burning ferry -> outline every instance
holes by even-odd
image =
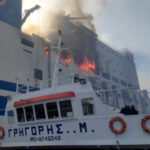
[[[54,71],[54,75],[52,79],[52,86],[44,88],[44,82],[49,83],[49,79],[40,83],[40,89],[36,89],[36,91],[32,91],[32,88],[29,84],[26,88],[22,88],[18,83],[17,86],[16,95],[9,99],[6,107],[5,114],[1,123],[0,128],[1,133],[0,138],[1,148],[20,148],[24,149],[27,148],[33,148],[37,149],[40,148],[45,149],[54,147],[56,148],[65,147],[78,148],[76,147],[85,148],[90,146],[93,148],[118,148],[116,149],[125,148],[149,148],[150,146],[149,142],[150,132],[149,123],[150,115],[141,115],[143,114],[126,116],[110,108],[103,100],[107,100],[108,92],[115,93],[118,89],[107,91],[109,90],[100,90],[100,85],[96,91],[92,85],[91,79],[94,75],[83,77],[71,71],[72,66],[70,61],[68,61],[68,57],[63,60],[60,56],[61,52],[63,51],[60,45],[61,43],[61,36],[57,48],[58,52],[56,59]],[[67,69],[71,73],[66,74]],[[62,82],[63,79],[66,83]],[[125,90],[124,88],[119,90]]]
[[[150,136],[149,121],[150,116],[147,114],[149,109],[149,99],[146,91],[140,92],[136,70],[132,53],[128,49],[120,53],[116,51],[97,39],[97,35],[83,25],[77,23],[73,23],[71,16],[63,16],[58,26],[59,30],[58,41],[55,33],[51,35],[53,40],[51,42],[42,38],[37,35],[28,35],[21,32],[20,28],[30,13],[40,8],[38,5],[28,10],[21,20],[21,5],[20,0],[13,0],[13,5],[11,0],[4,0],[0,5],[0,11],[7,9],[12,9],[11,13],[4,17],[0,12],[0,27],[1,32],[0,39],[0,54],[1,60],[0,66],[1,70],[0,75],[0,99],[1,107],[0,112],[1,116],[0,127],[0,147],[5,149],[10,148],[33,148],[62,147],[97,147],[108,148],[112,147],[119,148],[150,148],[149,139]],[[125,116],[119,113],[124,104],[134,104],[140,115],[135,115]],[[17,20],[12,20],[13,17]],[[69,30],[73,32],[66,32]],[[17,9],[14,8],[18,5]]]

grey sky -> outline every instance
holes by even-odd
[[[112,47],[118,50],[122,48],[127,48],[133,52],[140,82],[141,88],[148,88],[149,92],[150,90],[150,66],[149,68],[150,62],[150,0],[113,0],[113,2],[108,4],[104,6],[102,10],[97,16],[94,22],[96,26],[97,30],[97,31],[108,44]]]

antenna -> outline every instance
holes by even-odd
[[[59,54],[61,50],[62,42],[62,33],[60,29],[58,32],[59,38],[57,48],[58,52],[56,58],[56,63],[55,64],[53,76],[52,85],[53,86],[57,85],[57,74],[59,63]]]
[[[60,58],[60,53],[65,50],[67,50],[72,48],[74,47],[70,47],[62,48],[63,44],[62,39],[62,34],[61,30],[58,30],[58,34],[59,38],[58,39],[58,44],[56,48],[56,46],[52,46],[52,48],[56,49],[57,54],[56,57],[55,65],[53,75],[52,82],[52,86],[56,86],[57,84],[58,79],[56,78],[58,78],[58,74],[57,74],[59,70],[59,66],[61,61]]]

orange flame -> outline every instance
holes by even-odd
[[[49,48],[50,47],[46,46],[44,48],[44,53],[47,55],[49,55]]]
[[[72,57],[68,56],[62,60],[66,62],[66,63],[70,63],[71,62],[71,58]]]
[[[69,64],[70,62],[71,64],[71,57],[68,53],[66,57],[64,57],[62,51],[59,56],[60,58],[60,59]]]
[[[88,71],[92,72],[90,73],[95,73],[96,66],[94,61],[89,61],[87,57],[85,56],[83,60],[83,63],[79,65],[78,66],[82,69]]]

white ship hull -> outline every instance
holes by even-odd
[[[131,146],[140,147],[138,146],[144,145],[145,147],[150,146],[149,138],[150,136],[149,134],[144,132],[141,126],[141,120],[143,116],[131,116],[127,117],[123,117],[123,118],[126,122],[127,126],[126,130],[123,134],[117,135],[112,132],[109,127],[109,122],[111,118],[112,117],[89,117],[85,119],[84,118],[80,119],[72,119],[50,122],[43,123],[41,122],[35,124],[31,124],[16,126],[11,126],[5,127],[5,137],[1,142],[1,146],[4,147],[40,147],[45,146],[43,147],[64,146],[74,147],[79,146],[84,147],[93,146],[91,147],[115,146],[117,145],[117,141],[119,146],[128,146],[128,148]]]
[[[32,92],[28,94],[23,94],[17,97],[15,97],[8,103],[6,111],[13,109],[15,114],[16,114],[15,108],[26,107],[37,104],[42,104],[46,105],[47,102],[58,102],[70,99],[72,103],[73,112],[73,116],[68,118],[62,118],[50,119],[37,120],[29,122],[18,123],[16,115],[15,115],[14,120],[16,121],[12,124],[8,124],[8,117],[6,112],[3,123],[0,124],[4,129],[4,135],[1,129],[1,138],[0,140],[1,148],[29,148],[33,147],[35,148],[46,147],[44,148],[51,147],[59,148],[62,147],[71,147],[82,148],[91,147],[95,148],[104,147],[125,147],[130,148],[132,147],[137,148],[141,147],[144,148],[150,147],[150,143],[149,139],[150,137],[150,133],[146,132],[141,124],[141,122],[144,117],[143,115],[135,115],[125,116],[110,109],[109,107],[102,103],[91,89],[88,84],[84,85],[74,84],[76,85],[70,85],[57,87],[54,94],[54,89],[46,89],[42,91]],[[87,98],[89,97],[93,97],[95,106],[96,114],[84,116],[82,113],[81,100],[83,98]],[[126,127],[122,133],[115,134],[112,130],[110,123],[111,119],[116,116],[119,116],[125,121]],[[60,96],[62,92],[67,93],[72,93],[70,92],[66,92],[67,89],[72,91],[74,88],[73,95],[69,96],[65,98],[57,97],[54,98],[54,95]],[[119,121],[114,121],[113,126],[116,130],[120,130],[123,124]],[[48,92],[50,97],[55,99],[44,100],[41,98],[48,94]],[[150,119],[145,121],[147,128],[149,128]],[[36,99],[38,100],[36,103]]]

